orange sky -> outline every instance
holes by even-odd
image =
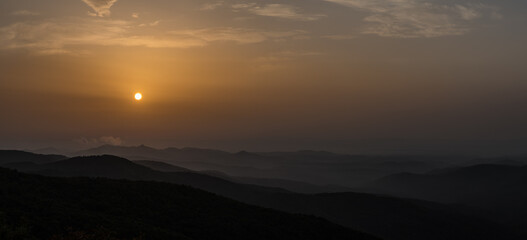
[[[312,148],[346,152],[420,151],[431,146],[460,146],[509,142],[519,143],[525,140],[527,73],[525,66],[526,18],[520,9],[527,7],[524,2],[380,0],[230,1],[49,0],[3,0],[0,4],[0,103],[0,148],[35,148],[52,146],[69,149],[90,147],[99,144],[147,144],[157,146],[182,146],[215,147],[231,150],[289,150]],[[145,98],[139,102],[133,100],[135,92],[142,92]]]

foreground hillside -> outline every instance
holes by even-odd
[[[387,239],[399,240],[418,240],[425,239],[432,240],[455,239],[516,239],[511,232],[494,222],[475,217],[470,210],[441,204],[388,197],[382,197],[370,194],[345,193],[339,194],[298,194],[281,189],[242,184],[231,182],[224,179],[192,172],[160,172],[134,163],[126,159],[108,155],[104,156],[78,157],[45,164],[33,164],[21,163],[18,169],[25,171],[51,176],[70,177],[79,176],[100,177],[135,180],[148,180],[188,185],[246,203],[275,209],[292,213],[300,213],[322,217],[341,225]],[[18,167],[15,162],[10,167]]]
[[[0,239],[159,239],[362,239],[366,240],[375,238],[340,226],[316,217],[285,213],[244,204],[206,192],[188,187],[166,183],[84,178],[55,178],[24,174],[0,168]]]

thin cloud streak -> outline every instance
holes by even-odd
[[[322,38],[334,40],[349,40],[354,39],[357,37],[354,35],[342,34],[339,34],[335,35],[328,35],[322,36]]]
[[[41,14],[39,13],[34,11],[24,10],[18,10],[20,11],[16,11],[11,14],[11,15],[16,16],[37,16]]]
[[[408,38],[426,38],[457,35],[463,35],[472,29],[470,22],[485,15],[495,16],[497,11],[495,8],[482,4],[457,4],[451,5],[435,3],[431,1],[401,0],[324,0],[326,1],[357,9],[370,14],[362,20],[368,24],[362,32],[366,34],[373,34],[385,37]]]
[[[213,10],[214,10],[224,5],[224,1],[220,1],[216,2],[203,4],[200,8],[200,10],[206,11]]]
[[[246,10],[253,14],[261,16],[272,17],[294,20],[301,21],[313,21],[327,16],[323,14],[316,14],[302,13],[300,9],[297,7],[285,4],[269,4],[261,6],[254,3],[245,3],[243,4],[236,4],[232,5],[232,8],[237,11],[242,10]]]
[[[307,33],[308,32],[300,30],[282,31],[261,31],[253,29],[235,28],[216,28],[212,29],[199,29],[189,30],[171,31],[170,33],[179,38],[187,38],[199,40],[206,42],[225,41],[229,41],[241,44],[258,43],[266,41],[279,41],[288,39],[305,38]]]
[[[107,16],[111,14],[110,9],[118,0],[81,0],[85,3],[92,8],[95,12],[95,14],[92,13],[91,15],[101,17]]]
[[[0,49],[27,49],[38,54],[71,54],[76,55],[86,53],[82,46],[118,46],[160,48],[186,48],[207,46],[214,42],[232,42],[238,44],[245,44],[258,43],[266,41],[282,41],[288,39],[307,39],[307,32],[302,30],[282,31],[263,31],[255,29],[235,28],[215,28],[189,29],[166,31],[156,34],[147,35],[135,34],[134,30],[135,26],[133,22],[113,20],[68,19],[70,20],[50,20],[42,22],[21,22],[0,28]]]
[[[82,145],[84,147],[94,147],[102,145],[109,145],[118,146],[122,145],[124,141],[119,137],[109,136],[102,136],[104,137],[93,138],[81,137],[83,138],[75,139],[74,142],[75,142]]]

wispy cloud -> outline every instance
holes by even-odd
[[[304,13],[297,7],[285,4],[269,4],[260,6],[254,3],[244,3],[242,4],[236,4],[232,5],[233,9],[238,11],[244,9],[254,14],[261,16],[274,17],[302,21],[310,21],[317,20],[321,18],[327,16],[323,14],[318,14]]]
[[[16,11],[12,13],[12,15],[17,16],[36,16],[40,15],[40,13],[32,11],[26,10],[18,10],[20,11]]]
[[[40,54],[75,54],[86,51],[80,50],[80,46],[91,46],[95,45],[110,46],[141,46],[154,48],[167,47],[180,47],[182,48],[202,45],[201,43],[191,42],[178,39],[171,39],[160,37],[141,35],[135,35],[129,30],[133,26],[131,22],[112,20],[87,20],[69,19],[69,21],[61,20],[51,20],[43,22],[21,22],[0,28],[0,48],[5,49],[27,49]]]
[[[79,143],[82,145],[92,147],[100,145],[109,145],[118,146],[123,144],[123,140],[122,139],[118,137],[108,136],[102,136],[104,137],[93,138],[89,138],[83,137],[79,139],[76,139],[75,142]]]
[[[355,35],[343,34],[338,34],[334,35],[326,35],[321,37],[324,38],[334,40],[348,40],[356,38],[356,36]]]
[[[483,4],[453,4],[439,3],[434,1],[402,0],[324,0],[357,9],[369,13],[363,20],[368,23],[363,33],[374,34],[385,37],[414,38],[425,37],[425,38],[455,35],[461,35],[467,32],[471,29],[470,21],[477,19],[485,14],[492,15],[496,14],[496,10]]]
[[[89,6],[96,12],[91,15],[102,17],[110,15],[110,8],[119,0],[81,0],[84,2]]]
[[[279,41],[288,39],[305,38],[307,33],[308,32],[300,30],[282,31],[263,31],[252,29],[236,28],[232,28],[212,28],[188,30],[171,31],[170,33],[179,38],[186,39],[194,39],[198,41],[202,41],[208,43],[210,42],[223,41],[233,42],[241,44],[258,43],[266,41]]]
[[[216,2],[203,4],[200,8],[200,10],[208,11],[209,10],[213,10],[218,8],[224,5],[224,1],[218,1]]]
[[[160,22],[161,21],[157,20],[156,21],[148,23],[143,23],[138,26],[141,27],[145,27],[149,26],[152,27],[158,26]]]
[[[219,41],[241,44],[257,43],[267,41],[279,41],[290,39],[307,38],[307,32],[299,30],[285,31],[263,31],[255,29],[233,28],[213,28],[160,31],[150,34],[138,34],[133,30],[136,26],[133,22],[125,21],[98,19],[76,19],[51,20],[40,22],[21,22],[0,28],[0,49],[26,49],[38,54],[77,54],[86,53],[84,46],[118,46],[160,48],[186,48],[206,46]]]

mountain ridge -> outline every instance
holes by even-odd
[[[11,191],[0,191],[0,236],[7,236],[7,240],[14,239],[147,239],[263,239],[354,239],[373,240],[378,238],[337,225],[321,218],[303,215],[291,214],[241,203],[196,189],[179,185],[157,182],[116,180],[97,178],[56,178],[25,174],[10,170],[0,168],[0,186]]]
[[[495,239],[503,229],[497,224],[486,220],[461,213],[457,209],[447,205],[359,193],[333,194],[299,194],[275,188],[269,188],[252,185],[235,183],[222,179],[190,172],[170,173],[165,173],[147,169],[140,175],[106,172],[102,174],[81,164],[76,169],[87,171],[82,174],[71,169],[53,171],[35,172],[42,174],[54,176],[69,177],[84,176],[153,181],[181,184],[201,189],[249,204],[275,209],[292,213],[300,213],[322,217],[341,225],[379,236],[385,239],[397,240],[401,239],[410,240],[419,239],[442,240],[448,235],[448,239]],[[124,161],[128,164],[135,164],[125,159],[111,156],[111,159],[116,159],[120,162]],[[78,160],[84,158],[74,158]]]

